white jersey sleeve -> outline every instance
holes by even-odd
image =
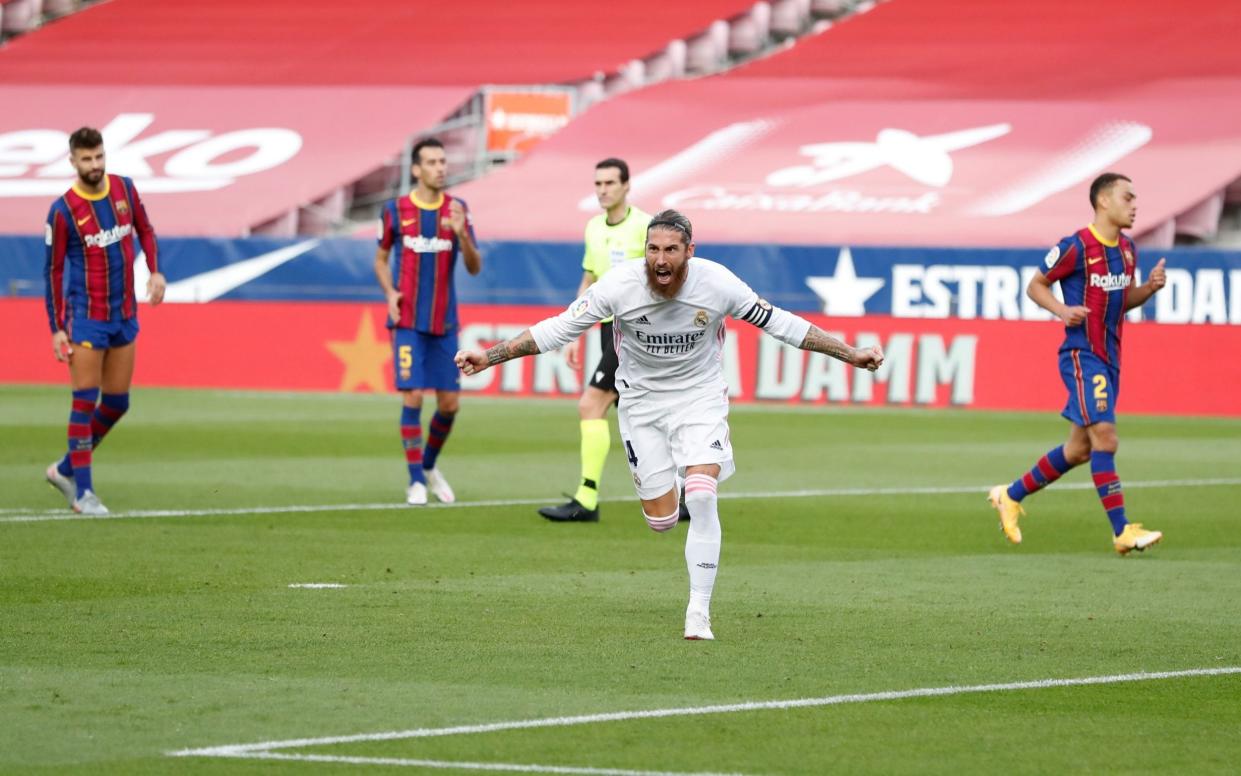
[[[811,324],[799,316],[774,306],[760,297],[743,281],[733,275],[734,283],[730,283],[730,291],[733,295],[730,312],[732,318],[752,324],[778,340],[798,348],[805,339]]]
[[[582,296],[572,302],[566,310],[558,315],[545,319],[530,328],[532,336],[541,353],[545,353],[565,346],[587,331],[594,325],[602,320],[609,318],[614,314],[614,283],[606,283],[606,277],[591,285]]]

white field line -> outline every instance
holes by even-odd
[[[268,757],[276,750],[354,743],[400,740],[457,735],[471,735],[510,730],[560,727],[634,720],[818,707],[908,699],[1136,682],[1194,677],[1219,676],[1241,674],[1241,666],[1154,672],[1142,672],[1063,679],[1048,679],[988,684],[923,688],[906,690],[837,695],[815,698],[631,711],[510,721],[438,728],[422,728],[385,732],[269,741],[247,744],[237,744],[171,751],[165,754],[175,757]]]
[[[706,772],[693,773],[683,772],[649,771],[573,766],[447,761],[399,758],[346,756],[277,753],[273,752],[257,752],[237,755],[223,755],[240,759],[253,759],[367,765],[416,767],[436,769],[465,770],[501,772],[566,774],[588,776],[741,776],[738,774],[722,774]]]
[[[230,516],[357,511],[398,511],[544,505],[557,500],[553,498],[527,498],[468,501],[459,501],[451,504],[435,503],[414,507],[398,502],[356,504],[278,505],[259,507],[220,508],[189,510],[139,510],[110,513],[104,516],[85,516],[63,510],[31,511],[14,514],[0,514],[0,523],[139,518]],[[929,487],[831,488],[776,491],[720,492],[719,499],[816,498],[827,497],[986,494],[995,483],[984,485]],[[1125,489],[1184,487],[1241,486],[1241,478],[1217,478],[1213,479],[1176,479],[1137,481],[1121,480]],[[1055,490],[1095,490],[1093,483],[1056,483]],[[599,499],[603,502],[633,502],[635,497],[614,497]]]

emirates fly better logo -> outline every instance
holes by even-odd
[[[154,113],[128,113],[119,115],[102,128],[109,172],[135,178],[144,193],[166,193],[208,191],[226,187],[243,177],[275,168],[295,157],[303,145],[300,134],[285,128],[251,128],[216,134],[204,129],[169,129],[142,136],[155,121]],[[76,176],[67,158],[68,134],[58,129],[32,129],[0,134],[0,197],[56,196],[64,192]],[[167,156],[159,170],[152,166],[151,158]]]

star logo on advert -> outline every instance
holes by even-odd
[[[866,315],[865,302],[885,285],[885,280],[877,278],[859,278],[856,273],[850,249],[844,246],[840,251],[835,271],[832,276],[817,276],[807,277],[805,282],[819,297],[823,304],[823,312],[828,315],[843,317],[856,317]]]

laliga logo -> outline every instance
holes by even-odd
[[[813,164],[787,167],[768,174],[766,181],[769,185],[781,187],[806,187],[854,176],[882,167],[891,167],[923,185],[942,187],[948,185],[953,173],[953,164],[949,152],[975,146],[1008,134],[1012,125],[1001,123],[943,134],[920,137],[906,130],[886,128],[878,132],[875,142],[841,142],[812,144],[800,147],[799,153],[813,158]]]
[[[300,151],[302,139],[298,133],[286,128],[252,128],[214,135],[208,130],[185,129],[167,130],[139,140],[139,136],[154,122],[154,114],[127,113],[119,115],[101,130],[104,137],[108,172],[134,177],[144,194],[216,190],[231,185],[237,178],[272,169],[288,161]],[[67,158],[68,134],[60,130],[35,129],[0,134],[0,197],[54,196],[62,193],[74,181],[75,173]],[[161,176],[151,167],[148,158],[177,151],[165,161]]]

